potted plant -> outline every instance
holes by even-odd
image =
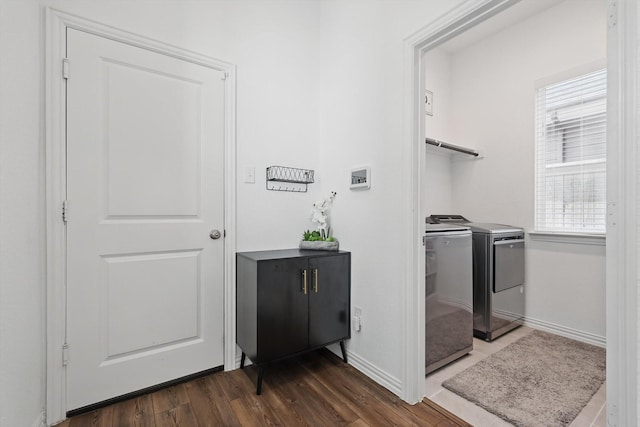
[[[306,230],[303,234],[303,238],[299,246],[302,249],[327,250],[338,250],[339,242],[331,234],[331,227],[329,224],[328,211],[337,193],[332,191],[327,198],[314,202],[313,205],[311,221],[317,224],[317,230],[312,231]]]

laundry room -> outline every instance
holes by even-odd
[[[0,69],[0,277],[0,426],[84,425],[100,404],[199,374],[233,373],[245,387],[241,394],[233,383],[219,387],[240,418],[250,413],[262,420],[298,420],[291,401],[317,423],[317,409],[327,410],[327,424],[423,425],[427,409],[457,417],[459,425],[497,426],[522,423],[509,415],[495,415],[453,390],[471,385],[498,404],[525,403],[521,389],[498,385],[523,383],[493,374],[470,376],[469,370],[509,349],[515,357],[491,366],[524,372],[524,362],[538,362],[548,376],[560,378],[560,361],[580,360],[580,376],[568,373],[569,382],[587,392],[537,393],[554,400],[528,402],[537,425],[638,425],[638,254],[640,210],[637,124],[640,0],[0,0],[0,49],[8,59]],[[284,276],[302,302],[291,310],[283,296],[259,311],[279,323],[261,341],[286,350],[281,372],[262,369],[277,358],[262,358],[252,347],[258,310],[251,309],[259,252],[290,254],[307,244],[330,244],[344,264],[327,266],[315,255],[273,269],[295,273]],[[167,398],[174,388],[159,392],[152,418],[167,420],[179,412],[210,422],[209,388],[184,385],[177,387],[196,396],[192,402]],[[305,367],[324,368],[307,358],[315,348],[339,373],[315,386]],[[316,340],[315,334],[333,320],[342,325],[341,334]],[[347,369],[367,385],[343,386]],[[541,422],[540,411],[573,420]],[[570,348],[564,338],[579,344],[570,356],[553,352]],[[286,414],[257,410],[268,401]],[[598,351],[592,364],[580,346]],[[288,369],[297,354],[305,369]],[[306,240],[326,230],[329,241]],[[284,326],[303,331],[295,341]],[[299,309],[320,300],[310,315]],[[341,287],[324,286],[325,274]],[[486,290],[474,298],[474,281]],[[318,298],[338,295],[339,305]],[[327,307],[329,320],[313,317]],[[302,312],[300,323],[283,316]],[[536,376],[527,386],[549,383]],[[305,394],[292,372],[304,378]],[[102,413],[119,423],[107,405]],[[382,415],[378,401],[391,402]],[[316,209],[328,200],[331,212]],[[364,392],[379,390],[371,401]],[[409,422],[396,418],[404,410]]]
[[[565,88],[581,76],[589,76],[587,86],[602,85],[601,92],[575,103],[590,108],[597,104],[606,113],[606,85],[607,27],[604,1],[523,2],[424,53],[421,61],[424,80],[424,128],[425,144],[421,180],[422,211],[431,223],[470,225],[474,236],[473,270],[474,278],[473,312],[478,317],[476,280],[478,256],[474,224],[522,230],[523,266],[514,267],[524,270],[519,292],[522,296],[522,311],[512,319],[528,329],[541,330],[600,347],[606,347],[605,314],[605,182],[606,133],[603,119],[594,127],[561,109],[569,107],[552,106],[553,87]],[[487,343],[502,347],[520,337],[518,330],[491,338],[474,320],[474,335],[482,350]],[[553,107],[557,114],[551,118],[559,123],[564,120],[572,123],[552,149],[547,120]],[[427,366],[429,362],[429,336],[430,302],[429,250],[427,246],[426,272]],[[587,140],[576,158],[571,139],[579,120],[578,127]],[[427,395],[439,404],[440,382],[427,380]],[[500,275],[496,248],[495,275]],[[553,149],[561,152],[553,161]],[[593,137],[596,133],[601,137],[596,143]],[[547,135],[547,141],[540,143],[542,136]],[[512,267],[520,261],[509,260]]]

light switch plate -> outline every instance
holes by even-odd
[[[255,183],[255,167],[253,166],[245,166],[244,182],[247,183]]]
[[[425,90],[425,114],[431,116],[433,116],[433,92],[429,91],[430,90]]]

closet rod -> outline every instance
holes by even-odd
[[[425,138],[425,142],[430,145],[443,148],[454,151],[477,157],[479,154],[477,151],[470,149],[451,144],[430,138]]]

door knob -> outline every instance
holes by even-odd
[[[209,235],[211,239],[215,240],[220,238],[221,237],[221,233],[219,230],[215,229],[211,231]]]

